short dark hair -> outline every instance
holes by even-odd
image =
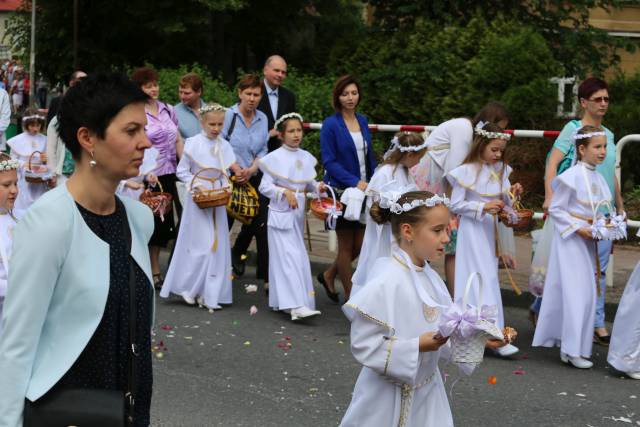
[[[360,85],[356,78],[351,75],[344,75],[337,79],[334,85],[332,95],[332,106],[336,112],[342,112],[342,106],[339,99],[345,88],[351,84],[354,84],[357,88],[359,95],[358,104],[357,102],[356,107],[362,100],[362,94],[360,89]]]
[[[141,67],[135,69],[131,74],[131,80],[139,86],[141,87],[151,82],[158,82],[159,76],[156,70],[150,67]]]
[[[262,81],[258,75],[254,74],[247,74],[242,76],[240,80],[238,81],[237,88],[239,91],[243,91],[249,88],[254,88],[259,87],[262,91]]]
[[[191,72],[181,77],[179,83],[179,87],[186,88],[188,85],[193,90],[197,92],[202,90],[203,86],[202,80],[198,74]]]
[[[579,85],[577,94],[578,100],[583,99],[587,100],[596,92],[604,89],[608,90],[608,84],[602,79],[595,77],[590,77],[586,79]]]
[[[40,124],[41,130],[44,129],[46,120],[45,116],[40,113],[36,108],[27,108],[24,112],[22,119],[22,128],[26,131],[31,124]]]
[[[147,102],[148,96],[123,73],[95,73],[85,78],[69,89],[60,102],[57,127],[58,133],[75,160],[79,160],[82,150],[77,138],[77,132],[82,127],[86,127],[100,138],[104,138],[106,130],[116,115],[127,105]]]

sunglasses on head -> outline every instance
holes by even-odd
[[[601,97],[596,97],[588,100],[597,103],[603,103],[601,102],[609,103],[610,99],[608,96],[599,96]]]

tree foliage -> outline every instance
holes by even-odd
[[[421,2],[409,0],[370,0],[367,2],[373,9],[375,28],[380,31],[388,33],[412,31],[421,18],[437,24],[442,28],[452,24],[457,25],[464,25],[480,15],[489,22],[504,17],[532,28],[545,38],[556,60],[562,62],[568,75],[576,75],[583,76],[588,72],[600,74],[620,60],[615,49],[623,48],[634,49],[634,45],[609,35],[605,30],[595,28],[589,24],[589,16],[592,10],[599,9],[609,11],[629,3],[624,0],[576,0],[572,1],[560,0],[487,0],[480,2],[469,0],[436,0]]]

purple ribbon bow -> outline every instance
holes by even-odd
[[[483,320],[494,323],[497,316],[497,308],[494,306],[483,305],[479,315],[476,307],[468,304],[464,309],[462,302],[458,301],[450,306],[441,316],[438,330],[442,336],[447,337],[454,335],[464,339],[471,337],[476,332],[483,329],[478,325],[479,320]]]

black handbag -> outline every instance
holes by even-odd
[[[129,257],[129,339],[132,358],[129,358],[129,369],[126,393],[117,390],[69,388],[56,389],[46,394],[34,402],[25,399],[23,422],[23,427],[63,427],[72,426],[83,427],[87,426],[96,427],[123,427],[132,425],[134,417],[134,396],[133,392],[136,388],[136,367],[135,358],[139,355],[136,343],[135,267],[130,254]],[[129,254],[131,249],[132,239],[125,209],[124,234],[128,239]]]

